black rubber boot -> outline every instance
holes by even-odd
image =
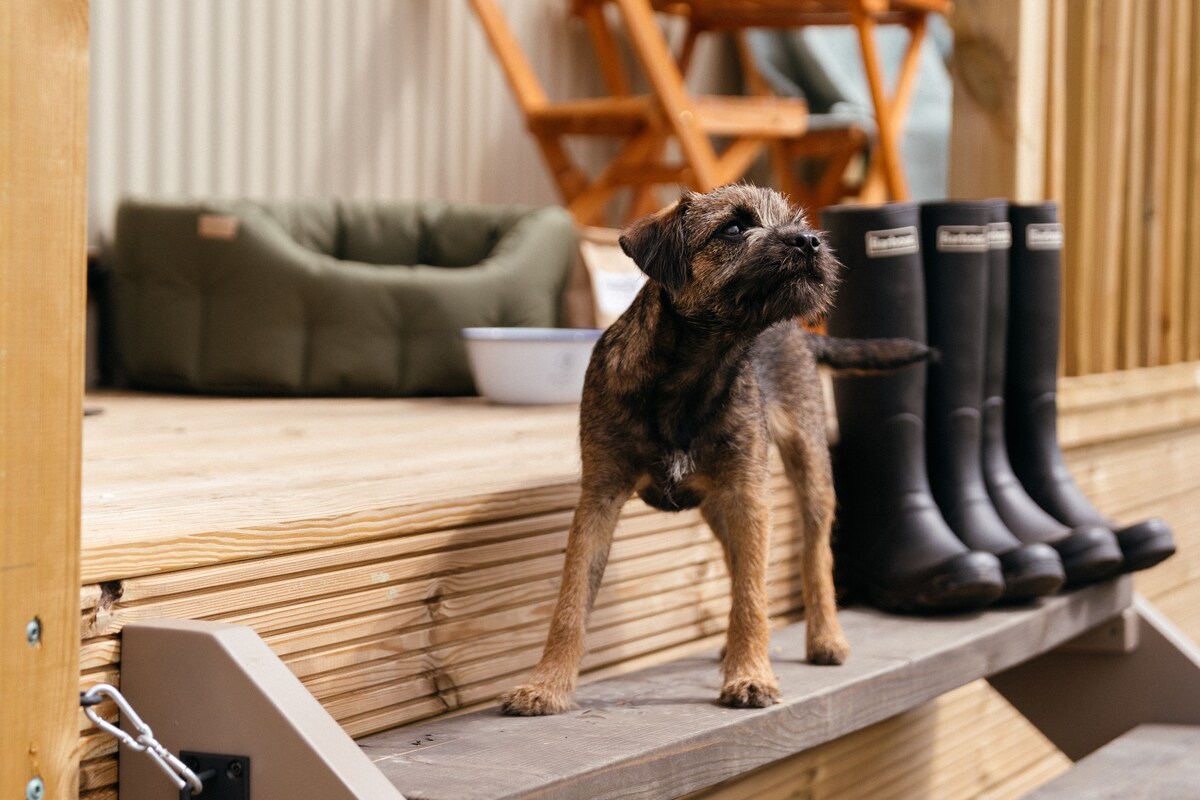
[[[984,202],[924,203],[920,211],[929,343],[940,355],[930,366],[926,405],[928,470],[932,494],[949,527],[968,548],[995,554],[1000,559],[1005,584],[1004,601],[1022,601],[1056,592],[1066,580],[1062,563],[1054,548],[1042,542],[1023,543],[1007,528],[988,497],[981,466],[981,410],[983,401],[986,323],[985,313],[988,282],[988,223],[991,206]]]
[[[878,374],[835,376],[834,387],[840,433],[834,452],[834,467],[839,506],[835,541],[840,574],[861,594],[877,606],[898,612],[978,609],[997,600],[1005,587],[997,557],[968,549],[947,526],[930,494],[925,461],[924,417],[926,365],[922,363]],[[844,206],[824,209],[821,216],[834,252],[846,267],[828,328],[832,335],[853,338],[901,337],[926,341],[924,298],[917,207],[909,202],[878,207]]]
[[[1005,436],[1005,404],[1004,397],[1009,305],[1009,259],[1013,232],[1008,219],[1008,203],[992,200],[989,211],[990,246],[988,271],[987,338],[984,384],[982,460],[984,479],[993,505],[1008,528],[1022,541],[1048,543],[1056,549],[1063,561],[1068,585],[1080,585],[1108,577],[1118,570],[1123,561],[1112,531],[1102,525],[1087,524],[1073,529],[1054,518],[1029,497],[1015,474],[1009,461]]]
[[[1153,566],[1176,552],[1170,528],[1160,519],[1149,519],[1121,529],[1101,514],[1076,486],[1067,468],[1057,438],[1056,384],[1060,321],[1062,227],[1057,222],[1057,206],[1053,203],[1008,206],[1011,235],[1008,350],[1005,392],[1005,424],[1009,457],[1014,471],[1024,489],[1039,506],[1060,522],[1075,529],[1085,526],[1105,527],[1115,531],[1123,561],[1117,568],[1132,571]],[[1058,548],[1070,573],[1072,556]],[[1077,560],[1091,560],[1080,544]]]

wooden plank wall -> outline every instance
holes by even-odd
[[[1007,3],[959,0],[951,19],[955,32],[955,101],[949,193],[955,197],[1004,196],[1020,202],[1057,200],[1065,227],[1062,372],[1070,376],[1200,360],[1200,2],[1196,0],[1013,0]]]
[[[1059,199],[1067,234],[1064,270],[1064,322],[1063,371],[1068,376],[1200,360],[1200,62],[1200,4],[1193,0],[1160,0],[1132,3],[1121,0],[1051,0],[1051,63],[1047,123],[1047,151],[1063,155],[1045,159],[1046,198]]]
[[[40,784],[45,798],[70,797],[76,781],[75,722],[78,644],[73,603],[79,580],[80,478],[80,422],[82,418],[87,84],[87,3],[74,0],[6,0],[0,4],[0,354],[0,797],[30,797]],[[37,620],[41,637],[27,638],[28,624]]]

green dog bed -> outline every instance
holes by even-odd
[[[173,202],[126,200],[119,206],[111,255],[113,328],[117,361],[128,383],[141,388],[233,394],[308,395],[454,395],[474,392],[460,329],[483,326],[554,326],[560,323],[561,300],[576,250],[573,222],[563,209],[412,202],[267,202],[233,201]]]

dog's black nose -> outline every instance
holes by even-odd
[[[800,232],[794,235],[792,242],[793,246],[808,254],[816,254],[820,249],[820,242],[819,238],[816,234],[809,232]]]

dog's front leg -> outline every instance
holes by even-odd
[[[769,630],[766,580],[770,523],[770,511],[766,500],[768,488],[764,480],[748,486],[734,487],[709,495],[701,506],[701,512],[724,548],[731,579],[732,600],[726,646],[722,662],[723,680],[720,703],[735,707],[765,707],[778,701],[779,691],[769,660],[768,648]]]
[[[570,708],[583,651],[586,620],[600,586],[611,546],[614,529],[629,491],[617,493],[589,490],[585,485],[568,536],[562,582],[547,641],[541,660],[526,683],[501,697],[502,711],[508,715],[530,716],[560,713]]]

